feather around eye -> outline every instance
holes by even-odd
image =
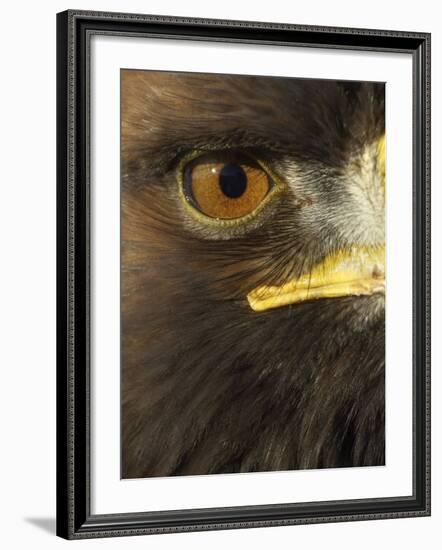
[[[188,209],[199,221],[213,224],[228,225],[246,222],[253,217],[260,211],[270,198],[281,186],[279,182],[262,163],[248,156],[229,151],[222,151],[218,153],[208,153],[199,155],[195,152],[180,163],[177,174],[182,197]]]

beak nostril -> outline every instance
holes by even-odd
[[[383,279],[385,278],[385,274],[383,269],[382,269],[377,265],[376,265],[373,267],[372,276],[374,279]]]

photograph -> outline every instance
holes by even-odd
[[[442,95],[442,35],[439,2],[393,4],[377,0],[359,10],[352,0],[293,2],[118,0],[38,3],[25,0],[3,6],[1,106],[2,148],[2,329],[2,547],[8,550],[61,550],[71,543],[85,550],[276,550],[288,548],[315,550],[435,550],[442,539],[442,406],[439,394],[442,383],[442,264],[442,155],[442,109],[436,99]]]
[[[151,14],[68,10],[57,14],[57,536],[73,539],[421,517],[430,515],[430,33],[421,31],[373,29]]]
[[[386,178],[385,85],[381,82],[367,82],[121,69],[121,478],[243,473],[287,470],[381,466],[385,464],[385,290],[385,212]]]

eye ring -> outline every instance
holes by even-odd
[[[193,150],[183,157],[178,164],[176,173],[180,197],[188,213],[200,223],[217,227],[230,227],[248,223],[253,219],[282,191],[285,186],[283,182],[265,162],[247,153],[225,149],[216,151],[200,150]],[[200,194],[206,202],[205,209],[196,199],[192,179],[188,176],[193,174],[194,168],[203,165],[203,175],[205,168],[203,162],[216,165],[219,178],[217,187],[222,187],[223,195],[220,205],[217,205],[218,211],[211,209],[207,209],[207,198]],[[257,201],[256,206],[248,212],[243,203],[248,199],[243,194],[248,186],[241,180],[245,171],[248,177],[252,173],[255,180],[259,179],[259,186],[255,185],[251,192],[255,195],[252,199]],[[231,199],[239,216],[231,215],[230,211],[225,217],[216,214],[224,214],[228,211],[222,203],[230,202],[226,199]],[[227,178],[224,185],[221,178],[223,170]],[[235,186],[229,185],[234,175]],[[267,184],[267,189],[265,189],[264,177]],[[216,192],[219,196],[219,188]],[[220,207],[224,206],[224,210]]]

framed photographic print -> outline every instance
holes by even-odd
[[[57,14],[58,335],[57,408],[57,534],[68,539],[370,519],[422,516],[430,514],[430,224],[430,35],[417,33],[74,11]]]

